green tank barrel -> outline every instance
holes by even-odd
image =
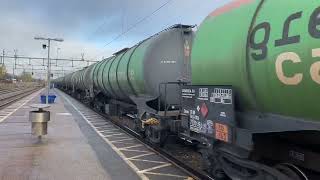
[[[157,98],[159,95],[159,83],[174,82],[189,80],[190,81],[187,71],[190,72],[190,52],[193,36],[192,27],[184,25],[176,25],[149,38],[143,41],[131,48],[126,48],[114,54],[115,55],[98,63],[93,71],[93,80],[95,88],[98,89],[108,96],[120,100],[130,101],[130,96],[141,97],[153,99]],[[167,88],[167,100],[169,104],[173,104],[175,105],[179,103],[179,85],[172,86]],[[161,89],[162,94],[164,94],[164,89]]]
[[[93,64],[91,65],[85,69],[85,70],[82,77],[83,81],[83,89],[85,89],[89,90],[93,88],[93,72],[96,65],[97,64]]]
[[[266,113],[270,113],[316,121],[320,120],[319,106],[320,98],[320,31],[318,27],[320,23],[320,6],[319,1],[312,0],[307,2],[299,0],[236,0],[216,10],[207,17],[197,31],[193,46],[191,59],[192,69],[192,85],[232,85],[236,91],[237,108],[241,111],[254,111]]]

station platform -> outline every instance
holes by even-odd
[[[149,148],[139,142],[103,118],[59,90],[54,90],[57,97],[56,102],[48,109],[51,113],[51,119],[48,124],[48,135],[44,136],[40,142],[38,138],[31,135],[31,122],[29,122],[29,112],[34,109],[29,105],[40,103],[40,91],[36,92],[4,109],[0,110],[0,180],[22,180],[26,179],[31,180],[91,180],[114,179],[119,180],[154,179],[158,180],[171,179],[191,179],[186,172],[181,170],[164,158],[154,152]]]

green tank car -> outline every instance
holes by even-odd
[[[306,119],[313,121],[320,121],[319,105],[320,99],[320,48],[319,44],[320,32],[316,27],[320,23],[318,1],[300,1],[285,0],[277,1],[273,0],[259,1],[242,0],[237,2],[243,3],[239,8],[222,13],[223,10],[227,11],[228,7],[222,10],[213,12],[201,25],[196,36],[192,52],[192,85],[215,85],[219,84],[232,85],[237,92],[238,108],[244,111],[255,111],[278,114]]]
[[[134,124],[129,127],[153,144],[165,145],[167,139],[172,136],[185,144],[191,145],[201,153],[204,170],[218,179],[224,178],[255,180],[261,179],[284,180],[304,180],[311,175],[320,173],[320,114],[319,109],[320,91],[320,3],[315,0],[304,1],[300,0],[232,0],[224,6],[215,10],[201,23],[194,37],[193,26],[177,25],[160,32],[130,48],[126,48],[103,60],[80,71],[72,73],[56,81],[57,85],[76,98],[84,100],[84,91],[92,91],[91,107],[118,119],[127,127],[127,122]],[[78,91],[74,94],[69,92]]]
[[[286,178],[276,174],[280,171],[291,179],[304,179],[305,175],[301,167],[320,172],[319,166],[313,163],[319,160],[320,116],[319,110],[320,94],[320,29],[320,6],[319,1],[312,0],[307,2],[298,0],[234,0],[213,12],[203,21],[196,34],[193,45],[191,56],[192,78],[192,86],[183,89],[182,93],[196,93],[194,107],[185,106],[184,112],[189,113],[190,125],[184,126],[186,134],[201,141],[207,139],[203,143],[208,145],[202,150],[208,171],[217,176],[223,176],[221,172],[225,172],[229,177],[243,179],[266,178],[271,174],[278,179]],[[264,158],[272,160],[276,164],[256,164]],[[216,102],[215,98],[219,97],[223,100],[229,96],[229,102]],[[236,168],[227,165],[231,161]],[[235,109],[234,114],[227,106]],[[217,115],[212,113],[221,110]],[[272,165],[275,169],[267,169]],[[202,99],[203,93],[207,98]],[[234,101],[230,97],[234,95]]]

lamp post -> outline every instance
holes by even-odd
[[[48,48],[48,52],[47,69],[47,89],[46,104],[48,104],[48,101],[50,89],[50,80],[51,72],[49,71],[51,71],[50,67],[51,69],[50,54],[50,48],[51,44],[50,46],[51,41],[63,42],[65,40],[58,38],[50,38],[38,37],[33,38],[36,40],[44,40],[48,41],[48,45],[43,44],[45,45],[43,45],[44,50],[47,46]]]

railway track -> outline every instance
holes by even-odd
[[[176,155],[171,153],[170,151],[165,148],[160,147],[153,144],[145,140],[139,133],[134,131],[126,126],[123,125],[119,123],[112,118],[108,115],[100,112],[96,110],[93,110],[97,113],[113,123],[120,128],[125,131],[129,134],[136,138],[141,142],[146,145],[150,147],[156,152],[160,154],[178,167],[192,175],[193,179],[202,180],[214,180],[214,178],[209,176],[209,175],[202,171],[198,170],[197,170],[193,167],[188,165]],[[192,152],[187,152],[190,153],[194,153]]]
[[[201,180],[214,180],[214,178],[209,176],[209,175],[204,172],[189,165],[177,156],[170,151],[165,148],[159,146],[155,146],[155,145],[145,140],[139,133],[134,131],[127,126],[124,125],[119,123],[116,119],[91,107],[85,103],[76,98],[72,96],[68,95],[68,96],[72,98],[79,103],[80,103],[86,107],[99,115],[104,118],[106,122],[109,121],[114,125],[126,132],[128,134],[135,138],[141,143],[148,147],[150,147],[156,154],[160,154],[160,155],[171,163],[178,167],[183,171],[188,173],[192,178],[192,179]],[[95,116],[91,114],[90,116]],[[191,153],[193,152],[188,152]]]
[[[16,88],[9,90],[11,89],[0,89],[0,109],[1,109],[9,105],[34,92],[40,89],[40,87],[32,87],[30,88]]]

